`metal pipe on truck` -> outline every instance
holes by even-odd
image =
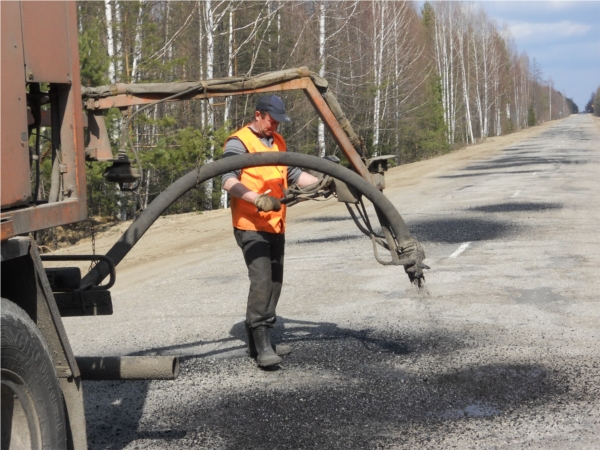
[[[117,357],[76,357],[76,361],[80,371],[82,380],[173,380],[177,378],[180,370],[179,358],[175,356],[119,356]]]

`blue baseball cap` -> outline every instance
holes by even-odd
[[[271,117],[278,122],[291,122],[291,120],[285,113],[285,107],[282,99],[276,95],[265,95],[257,100],[256,110],[263,112],[268,112]]]

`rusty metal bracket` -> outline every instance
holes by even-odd
[[[88,124],[90,139],[89,143],[85,150],[86,161],[107,161],[112,159],[113,157],[112,151],[105,121],[102,111],[98,110],[87,110]]]
[[[373,184],[373,177],[369,172],[362,158],[353,145],[318,88],[310,77],[310,72],[305,68],[301,68],[299,72],[300,78],[290,80],[260,87],[242,88],[230,91],[211,92],[205,90],[172,100],[166,100],[171,101],[214,98],[295,90],[302,90],[326,126],[348,161],[357,173]],[[85,107],[89,110],[97,111],[115,107],[120,108],[138,105],[147,105],[165,99],[170,94],[162,93],[154,93],[134,94],[126,93],[126,85],[119,87],[117,95],[108,96],[96,99],[89,98],[85,100]],[[97,148],[97,144],[90,144],[89,148]]]
[[[57,370],[58,377],[79,377],[79,370],[76,363],[74,355],[69,342],[49,283],[39,254],[35,242],[31,239],[29,254],[34,265],[38,292],[37,299],[37,324],[49,347]]]

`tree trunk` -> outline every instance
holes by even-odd
[[[325,67],[326,59],[325,48],[326,42],[325,13],[326,9],[324,0],[321,0],[319,7],[319,59],[320,67],[319,74],[321,77],[325,77]],[[323,121],[319,117],[318,126],[318,153],[320,157],[325,157],[326,153],[325,134],[325,129]]]
[[[115,68],[117,76],[120,81],[122,76],[123,70],[123,63],[122,56],[124,51],[123,46],[122,34],[121,25],[122,22],[121,17],[121,9],[119,5],[119,2],[115,1],[113,11],[115,15],[114,27],[115,31],[113,37],[113,42],[115,47],[114,54],[117,55],[121,52],[121,57],[117,57]]]
[[[131,80],[133,82],[137,81],[138,71],[138,67],[141,56],[141,46],[142,22],[143,12],[145,0],[140,0],[138,14],[136,22],[136,26],[134,44],[134,48],[132,65]]]
[[[385,36],[384,27],[384,20],[387,3],[383,2],[372,2],[373,18],[373,40],[374,82],[375,94],[373,110],[373,146],[374,156],[378,156],[379,148],[381,120],[381,114],[382,94],[381,87],[382,83],[383,59],[384,40]]]
[[[107,48],[110,62],[109,63],[109,78],[111,83],[116,83],[115,74],[114,52],[113,31],[112,11],[111,0],[105,0],[105,14],[106,20],[107,42]]]
[[[469,142],[474,143],[471,114],[470,109],[469,86],[468,80],[469,70],[467,70],[467,65],[469,62],[468,54],[469,56],[469,38],[466,39],[466,44],[467,48],[465,52],[465,36],[470,30],[470,23],[467,21],[466,14],[462,13],[461,16],[461,22],[457,31],[458,45],[458,55],[462,76],[462,88],[465,107],[466,141],[468,145]]]
[[[205,20],[206,42],[206,80],[214,79],[214,14],[211,0],[205,0]],[[204,210],[212,210],[213,179],[206,181],[204,185],[205,192]],[[207,120],[206,124],[209,128],[214,129],[215,121],[214,122],[213,99],[212,97],[207,100],[208,104],[207,111]],[[213,161],[214,151],[214,146],[211,142],[208,158],[203,163],[208,164]]]

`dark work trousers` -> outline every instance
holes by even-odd
[[[263,326],[272,327],[276,319],[276,308],[282,288],[284,259],[285,238],[284,234],[240,230],[234,227],[234,234],[237,242],[242,250],[247,267],[250,281],[250,286],[247,305],[246,320],[252,328]]]

